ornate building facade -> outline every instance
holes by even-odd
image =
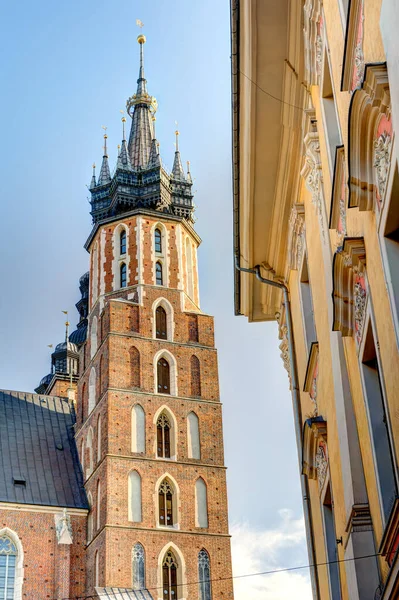
[[[399,46],[395,32],[399,21],[398,4],[391,0],[316,0],[276,2],[251,0],[232,1],[233,170],[235,242],[235,313],[246,315],[250,321],[277,320],[281,353],[292,393],[307,540],[314,598],[369,600],[399,597],[399,499],[398,494],[399,416],[399,174],[395,133],[399,120],[398,71]]]
[[[182,167],[176,131],[176,150],[171,173],[162,165],[155,133],[156,100],[148,94],[144,70],[144,35],[139,35],[140,67],[136,93],[126,103],[132,122],[128,141],[125,134],[126,117],[122,117],[123,137],[114,173],[109,168],[106,134],[100,175],[93,174],[90,187],[93,227],[85,246],[90,255],[90,271],[80,279],[81,300],[76,304],[80,319],[76,330],[53,351],[51,373],[42,379],[34,394],[1,392],[4,484],[0,491],[0,513],[4,527],[0,532],[0,598],[7,600],[80,597],[122,598],[204,600],[233,598],[227,508],[226,475],[223,452],[222,409],[219,396],[217,354],[214,345],[213,318],[200,311],[197,250],[201,240],[195,230],[191,174]],[[18,433],[23,429],[29,442],[20,444]]]

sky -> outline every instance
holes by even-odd
[[[62,2],[22,0],[0,4],[0,39],[2,92],[1,102],[2,230],[0,238],[0,388],[32,391],[50,368],[50,351],[47,345],[62,341],[64,334],[64,310],[68,310],[73,327],[79,318],[73,304],[79,299],[78,279],[88,268],[88,255],[83,247],[91,228],[87,190],[93,161],[101,165],[103,125],[107,126],[110,162],[113,166],[122,134],[120,117],[127,98],[135,91],[138,72],[137,18],[145,22],[145,69],[149,93],[158,99],[157,132],[163,161],[170,169],[173,161],[175,121],[180,131],[179,145],[183,160],[190,160],[197,208],[197,230],[203,241],[199,254],[201,309],[215,316],[216,342],[219,353],[221,397],[224,408],[225,461],[228,467],[229,510],[235,575],[307,564],[291,400],[287,376],[280,359],[276,323],[251,324],[243,317],[233,316],[233,260],[232,235],[230,47],[229,0],[169,0],[91,0]],[[235,580],[236,600],[284,600],[294,596],[298,600],[311,600],[307,571]]]

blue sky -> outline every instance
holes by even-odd
[[[230,520],[239,533],[235,549],[239,557],[239,539],[291,529],[286,525],[290,518],[299,532],[295,542],[275,555],[273,565],[290,566],[307,561],[301,526],[301,504],[290,392],[278,349],[277,326],[273,323],[255,325],[233,315],[232,195],[231,190],[230,40],[228,0],[169,1],[95,0],[60,2],[21,0],[17,3],[3,3],[0,9],[2,67],[1,122],[2,207],[0,325],[0,387],[31,391],[50,368],[50,355],[46,344],[61,342],[64,332],[62,309],[69,309],[72,324],[77,323],[78,278],[87,270],[88,258],[83,246],[91,227],[86,185],[90,182],[92,161],[100,165],[102,154],[102,125],[108,126],[110,162],[113,166],[121,136],[120,110],[125,108],[126,99],[135,91],[138,70],[137,17],[145,23],[145,65],[149,93],[158,98],[157,133],[164,162],[171,168],[173,160],[175,120],[181,133],[179,143],[183,161],[191,160],[198,220],[195,226],[203,241],[200,251],[200,285],[203,310],[215,315],[222,401],[224,405],[225,450],[228,469]],[[274,591],[270,598],[286,598]],[[269,597],[263,588],[262,598]]]

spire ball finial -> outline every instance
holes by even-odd
[[[144,34],[140,34],[137,38],[137,42],[141,45],[145,43],[146,42],[146,38]]]

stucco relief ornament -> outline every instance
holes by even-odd
[[[319,490],[322,490],[324,485],[327,473],[328,467],[328,461],[325,449],[323,445],[319,445],[316,455],[316,465],[318,482],[319,486]]]
[[[353,87],[355,88],[359,86],[363,80],[365,68],[364,57],[362,45],[362,40],[356,46],[354,54],[355,74]]]
[[[321,75],[322,66],[323,58],[323,40],[320,34],[318,34],[316,40],[316,62],[317,74],[319,78]]]
[[[305,180],[308,189],[311,193],[312,199],[312,203],[315,205],[320,224],[322,239],[324,243],[326,240],[323,213],[322,188],[322,184],[321,165],[319,160],[320,150],[320,146],[318,138],[311,141],[308,140],[309,134],[305,138],[306,154],[304,166],[301,173]]]
[[[282,333],[282,340],[279,346],[281,353],[280,355],[283,361],[284,368],[285,368],[288,374],[290,390],[291,388],[291,368],[289,352],[287,332],[287,328],[285,324],[281,329]]]
[[[374,161],[373,165],[376,172],[376,176],[379,200],[382,202],[384,200],[387,181],[390,164],[392,139],[390,135],[385,131],[380,134],[377,140],[374,141]]]
[[[354,291],[354,308],[355,330],[355,335],[358,345],[360,345],[362,337],[367,297],[364,274],[360,273],[355,276]]]
[[[63,513],[54,515],[57,540],[59,544],[72,544],[73,539],[72,534],[72,528],[70,516],[67,512],[67,508],[64,508]]]

